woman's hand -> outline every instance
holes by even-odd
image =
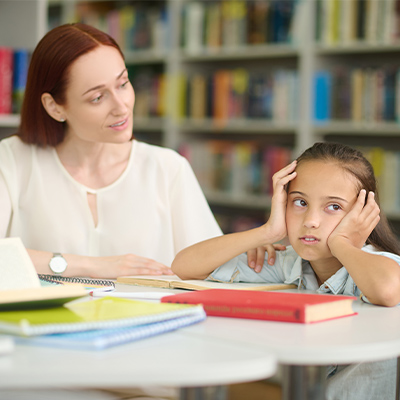
[[[97,278],[102,278],[115,279],[119,276],[140,275],[172,275],[173,273],[170,268],[162,264],[151,259],[131,254],[125,254],[127,255],[116,256],[96,257],[92,257],[92,265],[90,269],[90,277]]]
[[[266,251],[268,255],[268,265],[274,265],[276,257],[276,250],[281,251],[286,249],[286,245],[276,244],[267,244],[269,245],[257,247],[258,248],[247,251],[247,256],[248,266],[253,269],[258,273],[261,271],[264,263],[265,255]]]
[[[371,233],[378,223],[380,219],[379,215],[380,211],[379,207],[375,200],[375,196],[373,192],[368,193],[367,201],[365,204],[366,194],[365,189],[361,190],[355,203],[350,211],[340,222],[332,232],[328,238],[327,243],[333,255],[335,256],[335,251],[340,250],[340,242],[345,241],[355,247],[361,249]]]
[[[286,218],[287,194],[286,185],[298,175],[295,171],[297,163],[296,159],[290,164],[274,174],[272,179],[273,183],[273,194],[271,202],[271,213],[268,222],[264,225],[267,232],[267,236],[268,238],[267,243],[273,243],[279,241],[287,236]]]

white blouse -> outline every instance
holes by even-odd
[[[130,253],[150,258],[169,266],[178,251],[196,242],[221,235],[221,231],[210,209],[193,172],[187,160],[172,150],[147,144],[134,140],[127,168],[117,180],[109,186],[96,190],[88,188],[74,180],[61,163],[55,149],[51,147],[43,148],[22,143],[17,135],[0,141],[0,237],[20,237],[27,248],[38,250],[93,256],[110,256]],[[96,194],[97,201],[98,223],[95,227],[87,196],[87,192]]]

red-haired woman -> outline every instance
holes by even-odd
[[[178,251],[196,242],[222,234],[215,220],[188,162],[173,150],[150,145],[135,140],[132,135],[135,96],[120,48],[110,36],[92,27],[82,24],[66,24],[47,32],[32,54],[18,135],[0,141],[0,237],[20,236],[39,273],[56,273],[68,276],[83,276],[113,278],[123,275],[146,274],[169,274],[171,262]]]

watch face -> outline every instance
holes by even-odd
[[[65,271],[67,264],[66,260],[61,256],[54,256],[51,260],[49,264],[50,267],[53,272],[59,274]]]

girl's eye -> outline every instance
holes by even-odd
[[[337,204],[332,204],[328,206],[328,209],[332,211],[337,211],[341,210],[341,206]]]
[[[304,207],[308,204],[303,200],[301,199],[297,199],[293,201],[294,205],[300,207]]]

